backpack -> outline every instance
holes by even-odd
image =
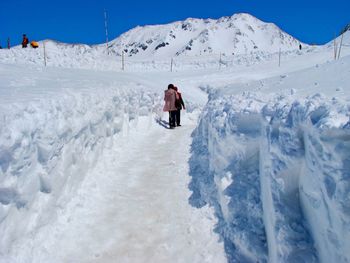
[[[181,109],[182,107],[181,106],[181,102],[179,94],[176,92],[175,102],[175,106],[177,109]]]

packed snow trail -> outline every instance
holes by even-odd
[[[148,118],[140,118],[136,129],[131,129],[128,135],[121,136],[112,144],[108,145],[95,168],[88,174],[78,193],[59,217],[59,221],[53,229],[49,228],[40,232],[44,247],[38,247],[40,239],[35,247],[33,262],[43,262],[54,259],[58,262],[226,262],[223,245],[218,236],[213,231],[215,220],[210,208],[197,209],[190,206],[188,200],[191,193],[188,189],[189,178],[188,173],[188,161],[190,154],[191,134],[195,126],[195,121],[188,118],[184,118],[182,127],[170,130]]]

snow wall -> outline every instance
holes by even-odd
[[[98,93],[96,90],[62,94],[58,95],[56,99],[40,99],[36,101],[16,103],[6,107],[0,106],[0,253],[0,262],[18,262],[14,259],[5,255],[16,255],[18,251],[28,250],[24,254],[31,255],[32,243],[39,228],[52,222],[73,196],[74,197],[88,170],[94,166],[104,148],[113,146],[113,136],[125,136],[136,123],[139,116],[150,116],[150,121],[161,112],[162,97],[158,94],[145,91],[142,87],[128,88],[102,88]]]
[[[192,156],[190,160],[191,192],[190,203],[197,208],[208,204],[214,207],[219,221],[216,230],[223,239],[229,262],[269,262],[273,263],[288,262],[350,262],[350,172],[350,136],[349,113],[350,105],[334,99],[330,101],[318,94],[303,100],[294,95],[269,97],[262,94],[244,93],[240,95],[223,97],[218,91],[210,94],[209,101],[202,114],[199,125],[193,133]]]

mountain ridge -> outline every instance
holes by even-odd
[[[266,23],[251,15],[246,13],[240,13],[230,16],[225,16],[218,19],[206,18],[208,19],[188,18],[184,20],[161,25],[154,25],[138,26],[124,33],[117,38],[109,42],[109,52],[119,55],[124,51],[124,54],[130,57],[147,57],[151,56],[158,57],[175,57],[185,55],[198,55],[214,53],[239,54],[243,54],[252,53],[258,51],[271,53],[278,52],[279,48],[284,51],[298,49],[300,41],[288,34],[273,23]],[[105,44],[98,45],[98,47],[105,46]]]

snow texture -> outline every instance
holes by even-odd
[[[43,67],[43,41],[38,49],[23,49],[18,47],[0,52],[0,262],[65,262],[71,258],[89,262],[113,262],[119,257],[127,261],[156,262],[222,262],[226,259],[230,262],[344,262],[350,263],[350,182],[350,114],[350,65],[349,32],[344,33],[340,59],[334,61],[334,42],[316,47],[302,43],[302,50],[298,50],[299,42],[272,24],[265,23],[247,14],[239,14],[215,20],[190,19],[161,26],[137,27],[110,42],[109,52],[104,45],[93,46],[68,44],[46,41],[48,67]],[[163,90],[170,81],[180,86],[188,110],[184,116],[184,127],[169,131],[162,110]],[[121,71],[120,49],[125,49],[127,71]],[[174,72],[169,72],[170,57],[174,57]],[[182,144],[169,154],[167,146]],[[281,47],[281,62],[278,67],[278,51]],[[197,112],[202,110],[197,122]]]
[[[0,117],[2,124],[0,128],[0,178],[1,183],[0,192],[0,213],[1,253],[5,252],[13,245],[12,241],[36,231],[49,220],[45,215],[54,215],[56,210],[64,207],[75,194],[86,174],[94,165],[104,148],[110,144],[114,135],[118,133],[128,132],[130,122],[137,122],[139,116],[149,116],[156,108],[160,98],[153,94],[136,89],[108,89],[100,90],[98,94],[79,94],[64,95],[57,99],[41,100],[28,104],[15,104],[2,109]]]
[[[214,207],[219,221],[216,231],[224,238],[226,252],[230,262],[331,262],[335,260],[339,262],[350,262],[350,255],[347,249],[350,235],[348,227],[350,220],[347,202],[349,198],[348,166],[349,162],[349,103],[339,104],[318,94],[302,99],[292,95],[277,95],[273,96],[246,92],[240,95],[224,96],[218,92],[212,92],[208,103],[203,112],[199,125],[193,135],[191,166],[190,174],[192,178],[190,188],[193,192],[190,203],[200,208],[207,203]]]

